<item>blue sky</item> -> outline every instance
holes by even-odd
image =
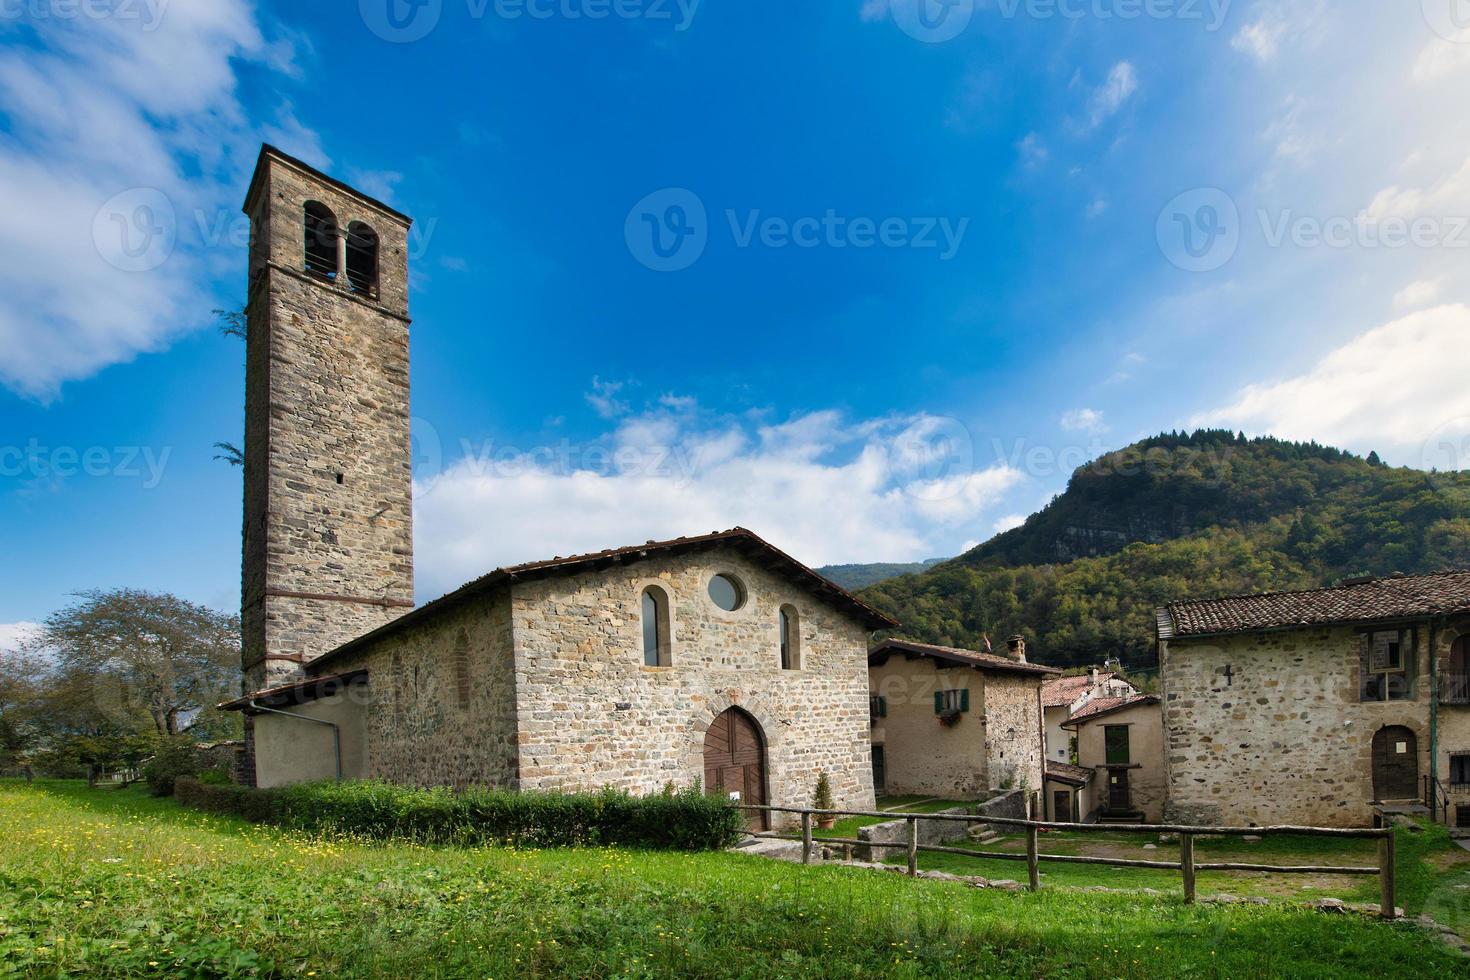
[[[1462,0],[1402,4],[1140,0],[841,0],[820,4],[566,0],[368,0],[328,4],[114,0],[90,5],[28,0],[0,6],[0,197],[0,527],[11,559],[0,573],[0,644],[83,588],[131,585],[231,608],[238,603],[240,471],[214,459],[213,442],[241,440],[243,346],[215,330],[211,310],[241,306],[245,272],[240,205],[259,144],[266,139],[414,215],[412,334],[418,588],[427,599],[497,564],[745,523],[810,564],[950,556],[1041,507],[1085,458],[1159,430],[1206,423],[1330,442],[1406,465],[1461,466],[1470,426],[1470,310],[1466,309],[1470,32]]]

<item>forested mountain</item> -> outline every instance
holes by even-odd
[[[903,622],[899,635],[963,648],[1016,632],[1026,634],[1032,659],[1060,665],[1097,662],[1117,653],[1130,665],[1145,665],[1153,659],[1153,610],[1165,601],[1254,591],[1314,587],[1351,574],[1426,571],[1470,564],[1470,474],[1441,474],[1385,466],[1372,454],[1366,459],[1329,447],[1210,430],[1160,435],[1104,456],[1074,472],[1066,490],[1026,523],[927,571],[881,582],[861,592],[863,598]]]
[[[905,563],[865,563],[832,565],[820,567],[816,569],[822,575],[848,590],[858,590],[888,579],[902,575],[920,572],[945,560],[935,558],[923,562]]]

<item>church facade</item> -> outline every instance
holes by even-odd
[[[252,220],[242,612],[246,695],[228,704],[248,717],[247,777],[261,787],[336,776],[381,778],[408,784],[581,791],[612,787],[642,794],[695,784],[746,802],[808,806],[819,773],[827,773],[838,807],[872,808],[874,801],[869,734],[867,635],[897,624],[744,528],[498,569],[437,600],[412,609],[411,474],[408,437],[406,217],[267,146],[246,204]]]

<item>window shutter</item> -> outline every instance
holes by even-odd
[[[967,688],[960,691],[960,710],[963,712],[968,712],[970,707],[969,700],[969,690]]]
[[[878,700],[878,713],[879,717],[886,717],[886,697],[880,696]]]
[[[934,695],[934,709],[936,714],[942,714],[944,710],[944,691],[936,691]]]

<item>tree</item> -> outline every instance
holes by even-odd
[[[39,743],[41,730],[39,726],[45,667],[44,662],[29,648],[23,646],[16,650],[0,651],[0,768],[18,768],[24,770],[29,779],[32,770],[31,755]]]
[[[173,736],[188,729],[237,687],[239,658],[238,619],[170,595],[129,589],[80,593],[79,602],[53,614],[43,624],[39,641],[55,653],[57,690],[51,699],[54,728],[101,736],[109,726],[124,734],[152,733],[157,736]],[[97,724],[99,714],[109,725]]]

